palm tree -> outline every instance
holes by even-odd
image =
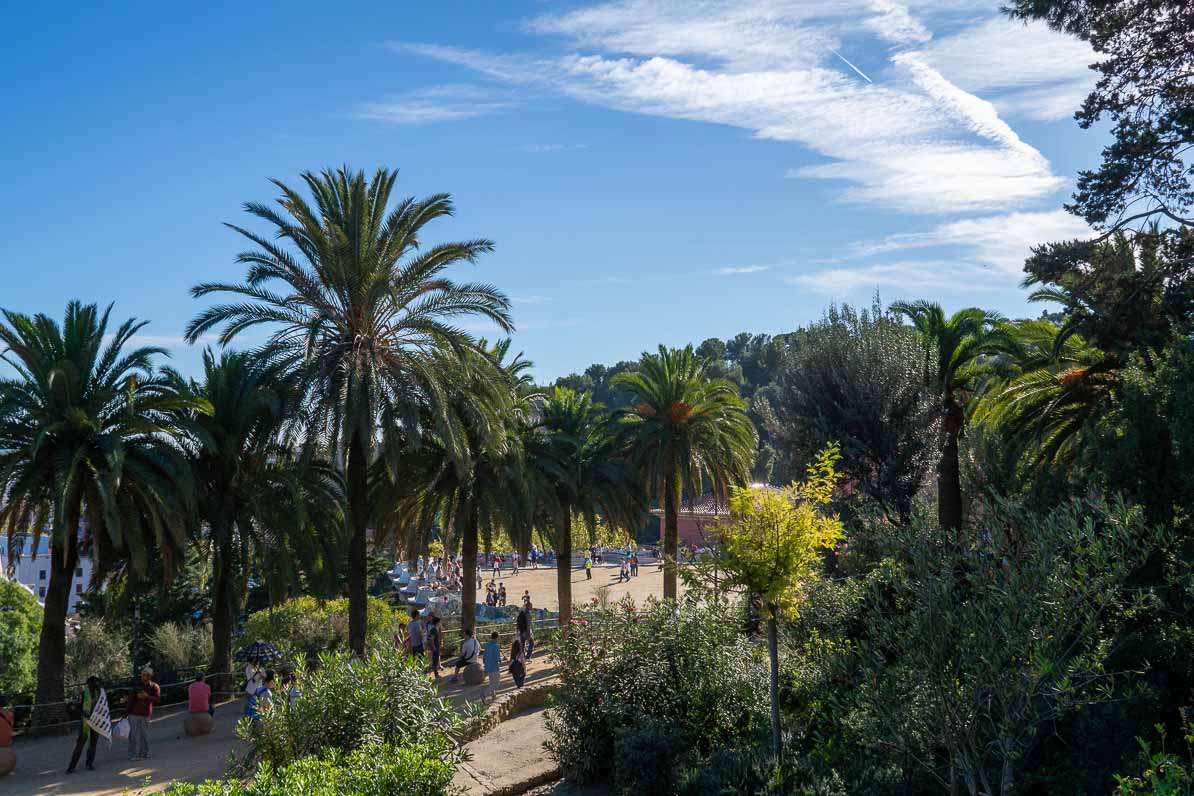
[[[10,537],[32,530],[35,549],[43,532],[50,532],[50,559],[37,674],[35,724],[54,723],[62,714],[66,616],[71,584],[80,553],[89,550],[96,564],[94,579],[101,580],[120,562],[133,577],[144,577],[154,554],[162,558],[167,568],[185,546],[192,501],[191,485],[183,457],[172,441],[180,434],[171,417],[184,406],[200,409],[177,394],[168,380],[154,373],[153,360],[163,349],[130,346],[131,339],[146,324],[129,319],[108,336],[109,307],[101,313],[96,306],[70,302],[61,326],[49,317],[4,311],[0,331],[4,361],[16,371],[16,377],[0,380],[0,492],[7,500],[0,512],[0,529]]]
[[[475,626],[477,546],[482,539],[488,549],[495,532],[505,531],[514,539],[526,525],[529,511],[523,470],[524,460],[517,429],[534,395],[528,391],[530,362],[518,356],[506,362],[511,342],[507,339],[491,347],[481,340],[476,351],[465,355],[464,366],[453,371],[448,397],[453,415],[460,420],[457,439],[448,439],[445,434],[432,434],[415,445],[403,438],[388,438],[374,468],[376,526],[379,540],[404,531],[426,529],[438,521],[444,529],[454,527],[460,541],[463,564],[462,603],[462,631]]]
[[[891,307],[892,312],[909,319],[925,343],[928,378],[941,395],[943,442],[938,468],[938,521],[943,528],[956,531],[961,527],[963,510],[959,456],[959,441],[965,425],[970,401],[990,373],[988,358],[1015,350],[1015,345],[1002,316],[977,308],[965,308],[948,317],[938,303],[921,300],[914,302],[896,302]]]
[[[292,417],[292,390],[274,369],[258,367],[249,353],[223,352],[218,358],[208,349],[203,354],[204,377],[198,382],[168,370],[178,392],[210,407],[210,412],[187,411],[178,422],[191,433],[184,443],[194,475],[199,513],[207,526],[212,558],[211,598],[214,647],[211,672],[230,672],[232,631],[250,572],[256,567],[266,572],[270,582],[297,582],[300,570],[309,588],[328,578],[343,539],[343,491],[340,479],[330,465],[303,457],[283,438]]]
[[[368,480],[379,428],[403,427],[404,434],[417,439],[429,426],[450,439],[459,436],[447,396],[445,367],[475,345],[472,337],[451,322],[465,316],[482,316],[506,331],[512,330],[508,299],[490,284],[456,284],[443,275],[450,265],[473,261],[494,247],[487,239],[420,247],[423,228],[434,219],[451,215],[454,207],[446,194],[403,199],[387,212],[397,172],[379,169],[371,180],[345,168],[301,175],[314,199],[314,208],[296,191],[276,180],[281,211],[251,202],[245,210],[275,227],[275,235],[292,248],[240,227],[232,227],[257,247],[237,257],[249,267],[244,284],[204,283],[191,290],[195,297],[227,292],[248,300],[206,308],[188,325],[187,336],[192,341],[221,323],[220,344],[227,344],[240,333],[261,324],[276,327],[261,350],[264,358],[293,375],[310,439],[325,442],[344,465],[350,531],[348,584],[350,648],[363,655],[366,637],[367,529],[370,513]]]
[[[1024,440],[1036,448],[1031,458],[1038,466],[1069,463],[1075,456],[1082,438],[1081,432],[1097,421],[1109,403],[1119,382],[1117,360],[1087,342],[1079,335],[1045,320],[1022,321],[1011,328],[1019,346],[1016,355],[1008,359],[1005,377],[986,391],[975,412],[975,421],[1001,428],[1010,437]]]
[[[678,513],[683,493],[699,498],[708,483],[717,499],[727,500],[729,488],[748,482],[757,446],[757,431],[746,413],[746,405],[733,382],[708,376],[709,361],[696,356],[691,345],[680,350],[660,346],[657,354],[643,353],[638,371],[619,374],[612,383],[629,387],[638,404],[620,413],[624,420],[623,432],[652,497],[661,501],[664,513],[665,574],[664,598],[677,598]]]
[[[595,531],[598,514],[611,526],[633,533],[646,514],[646,498],[611,418],[588,392],[578,394],[564,387],[555,387],[539,405],[537,422],[524,431],[529,486],[534,514],[531,520],[547,531],[557,555],[557,580],[560,627],[568,628],[572,613],[571,579],[572,539],[572,517],[580,514],[591,534]]]

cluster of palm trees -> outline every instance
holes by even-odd
[[[229,225],[252,244],[237,260],[248,267],[242,284],[198,284],[191,293],[231,297],[200,312],[186,329],[190,343],[215,330],[222,347],[260,325],[265,341],[246,351],[204,352],[202,377],[192,379],[156,364],[164,349],[135,345],[142,322],[129,320],[110,333],[108,311],[72,301],[61,324],[46,316],[4,312],[0,341],[13,374],[0,382],[0,532],[50,534],[51,554],[38,666],[35,722],[55,721],[63,698],[65,617],[72,577],[81,552],[93,555],[99,580],[113,573],[144,579],[156,557],[165,572],[195,543],[210,551],[215,672],[228,672],[233,628],[250,576],[289,584],[298,589],[346,590],[349,598],[349,645],[362,654],[366,643],[367,550],[370,543],[421,550],[436,529],[465,560],[463,622],[472,624],[477,546],[500,530],[525,551],[535,530],[551,542],[559,558],[560,622],[571,620],[572,517],[630,530],[640,527],[652,500],[665,509],[665,596],[676,596],[677,513],[682,494],[722,493],[748,479],[756,445],[755,429],[733,384],[713,378],[691,348],[644,354],[640,371],[622,378],[638,403],[615,414],[564,388],[538,392],[528,378],[528,362],[463,331],[458,320],[482,317],[504,332],[513,330],[509,300],[491,284],[453,282],[444,272],[493,249],[489,240],[423,245],[424,227],[454,211],[448,195],[391,201],[397,172],[381,169],[370,179],[346,168],[302,175],[310,199],[279,181],[277,206],[248,203],[246,211],[272,228],[272,236]]]

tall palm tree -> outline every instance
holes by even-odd
[[[456,370],[449,389],[453,414],[460,419],[461,440],[448,441],[440,434],[431,434],[417,445],[399,437],[397,455],[393,455],[393,440],[387,438],[384,451],[374,466],[376,526],[379,538],[440,523],[443,528],[453,527],[460,541],[463,564],[462,603],[462,629],[469,630],[475,626],[477,556],[479,540],[488,548],[495,533],[504,530],[514,539],[525,526],[529,510],[523,470],[523,453],[516,430],[534,395],[528,391],[530,362],[518,356],[506,362],[511,342],[507,339],[490,347],[482,340],[477,351],[465,355],[466,366]]]
[[[590,532],[595,531],[598,514],[611,526],[631,532],[640,525],[646,514],[646,498],[636,473],[617,435],[612,419],[588,392],[578,394],[564,387],[555,387],[539,405],[537,422],[524,432],[529,488],[535,520],[546,530],[557,556],[557,581],[560,627],[568,628],[572,614],[572,519],[574,514],[582,517]]]
[[[447,399],[445,364],[474,346],[473,338],[452,322],[461,317],[480,316],[512,331],[508,299],[490,284],[454,283],[443,274],[452,264],[474,261],[494,245],[485,239],[420,247],[423,228],[434,219],[451,215],[454,207],[446,194],[404,199],[388,210],[397,172],[379,169],[371,180],[345,168],[301,175],[315,202],[312,207],[299,192],[278,181],[280,210],[254,202],[246,205],[248,213],[271,224],[280,243],[241,227],[232,227],[257,247],[237,257],[249,267],[244,284],[204,283],[191,290],[195,297],[226,292],[247,299],[202,310],[186,329],[190,341],[222,323],[220,342],[225,345],[240,333],[261,324],[276,327],[261,350],[265,358],[294,375],[309,434],[333,448],[336,459],[344,462],[350,536],[348,578],[350,647],[363,655],[366,637],[367,529],[370,514],[368,477],[380,429],[401,425],[408,436],[417,438],[431,425],[445,440],[460,440],[460,430]]]
[[[657,354],[643,353],[638,371],[619,374],[613,382],[628,387],[638,403],[631,409],[623,411],[623,432],[652,497],[661,501],[664,513],[664,537],[665,549],[664,598],[677,598],[678,514],[683,493],[687,492],[692,499],[702,495],[707,484],[718,498],[726,501],[730,487],[748,482],[757,446],[757,430],[746,413],[746,404],[733,382],[709,376],[710,361],[696,356],[691,345],[679,350],[660,346]]]
[[[35,550],[43,531],[50,533],[50,559],[37,674],[35,724],[53,723],[61,717],[64,686],[65,626],[70,587],[81,552],[89,551],[95,561],[95,578],[101,579],[120,562],[133,577],[144,576],[154,555],[162,557],[168,566],[184,548],[193,499],[186,463],[172,441],[180,432],[171,419],[188,401],[177,394],[170,382],[154,372],[153,360],[163,349],[130,346],[131,339],[146,324],[129,319],[108,336],[109,307],[101,313],[96,306],[70,302],[61,325],[41,313],[33,317],[4,310],[0,331],[3,359],[17,374],[0,381],[0,491],[6,501],[0,512],[0,529],[10,537],[32,531]]]
[[[327,580],[343,540],[343,487],[331,465],[302,456],[284,436],[292,423],[293,393],[283,377],[274,369],[258,366],[248,352],[224,352],[217,358],[209,349],[203,353],[203,378],[197,382],[172,371],[167,372],[178,392],[210,407],[210,412],[185,411],[178,424],[190,432],[184,443],[194,475],[199,513],[206,525],[212,556],[211,598],[214,649],[211,670],[218,673],[230,672],[232,635],[236,614],[253,568],[263,569],[271,582],[297,582],[301,571],[309,589]]]
[[[914,302],[897,302],[891,305],[892,312],[909,319],[925,343],[928,379],[937,389],[941,399],[943,442],[938,467],[938,521],[943,528],[956,531],[961,527],[963,510],[959,456],[959,440],[963,432],[971,399],[976,394],[991,371],[988,360],[993,356],[1013,351],[1016,347],[1002,316],[979,308],[965,308],[948,317],[938,303],[921,300]]]

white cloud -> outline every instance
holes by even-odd
[[[546,296],[540,295],[528,295],[524,296],[516,296],[511,298],[512,303],[518,305],[532,305],[550,302],[552,299]]]
[[[963,219],[942,224],[929,231],[894,235],[877,242],[856,244],[852,249],[855,256],[866,257],[898,251],[943,247],[962,250],[964,260],[995,268],[1004,276],[1021,276],[1024,262],[1034,246],[1048,242],[1089,236],[1091,229],[1078,218],[1062,210],[1043,212],[1023,212]]]
[[[993,274],[980,268],[948,261],[926,260],[922,261],[902,261],[861,266],[822,269],[813,273],[785,277],[785,282],[831,297],[840,298],[857,291],[872,291],[886,287],[907,291],[947,291],[965,285],[967,290],[994,289],[1007,284],[1003,279],[995,279]]]
[[[392,100],[362,104],[357,109],[356,115],[361,118],[399,124],[423,124],[464,120],[503,111],[513,107],[513,103],[495,98],[493,93],[469,85],[447,84],[408,92]]]
[[[843,181],[842,199],[904,212],[1006,211],[1051,197],[1066,184],[1043,155],[1023,139],[1000,115],[1002,111],[1035,118],[1051,118],[1073,98],[1080,47],[1042,27],[1024,28],[997,17],[994,9],[976,20],[973,5],[962,0],[823,0],[750,0],[728,5],[699,0],[626,0],[536,17],[526,26],[533,33],[563,37],[571,50],[560,56],[498,55],[431,44],[398,44],[398,49],[468,67],[496,81],[546,88],[590,103],[623,111],[728,125],[748,130],[759,137],[803,145],[826,161],[790,171],[788,176]],[[1032,49],[1028,77],[1014,77],[1020,52]],[[848,59],[874,83],[866,83],[839,57]],[[1052,77],[1047,71],[1050,51],[1059,53]],[[936,25],[951,35],[934,39]]]
[[[752,266],[730,267],[723,267],[716,270],[715,275],[727,276],[732,275],[742,275],[762,272],[770,270],[770,266],[760,265]]]
[[[1039,23],[1023,24],[1001,17],[994,17],[965,28],[953,35],[938,39],[918,52],[924,61],[949,77],[951,81],[964,89],[982,95],[1008,114],[1046,121],[1066,118],[1076,111],[1098,78],[1088,66],[1097,59],[1088,43],[1074,37],[1060,36]]]
[[[544,153],[581,150],[587,148],[589,144],[563,144],[556,143],[552,144],[529,144],[521,147],[522,151],[530,153]]]

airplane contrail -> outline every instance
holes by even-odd
[[[851,62],[835,50],[830,51],[860,76],[869,83],[873,83],[873,81],[861,70]]]

